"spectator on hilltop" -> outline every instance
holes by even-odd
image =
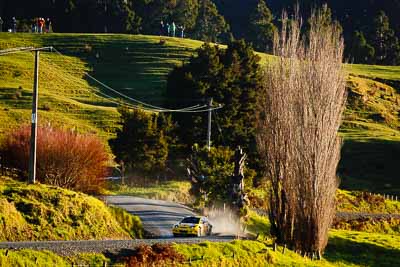
[[[39,33],[43,33],[43,29],[45,22],[44,18],[39,18],[39,22],[38,20],[39,26]]]
[[[37,23],[38,19],[36,18],[35,17],[32,21],[31,27],[31,31],[32,33],[36,33],[37,32],[37,28],[38,22]]]
[[[167,36],[170,36],[171,27],[169,23],[167,22],[166,26],[167,32]]]
[[[171,31],[172,29],[172,37],[175,37],[176,30],[176,26],[174,22],[172,22]]]
[[[12,27],[12,32],[16,33],[17,31],[17,21],[15,17],[12,17],[12,24],[11,22],[13,29]]]
[[[50,19],[51,18],[47,18],[45,25],[46,29],[46,33],[48,33],[52,32],[52,23]]]
[[[179,27],[180,33],[180,37],[183,38],[184,38],[184,33],[185,27],[186,26],[182,25]]]
[[[164,35],[164,30],[165,28],[163,20],[161,20],[160,25],[159,33],[161,37],[162,36]]]

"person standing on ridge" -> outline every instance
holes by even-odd
[[[35,18],[31,20],[31,32],[34,33],[36,32],[36,18]]]
[[[12,17],[12,23],[13,29],[12,27],[12,32],[16,33],[17,31],[17,21],[15,17]]]
[[[181,36],[179,37],[184,38],[184,34],[185,26],[183,25],[182,24],[180,28],[181,32]]]
[[[41,33],[45,32],[43,30],[45,25],[45,21],[44,18],[40,18],[39,21],[39,32]]]
[[[50,18],[47,18],[46,22],[45,23],[46,33],[50,33],[52,30],[52,24]]]
[[[176,26],[174,22],[172,22],[172,37],[175,37],[176,27]]]
[[[163,20],[161,20],[160,25],[159,33],[161,37],[162,36],[164,35],[164,30],[165,28]]]
[[[167,32],[167,36],[170,36],[171,27],[169,23],[167,23],[166,26]]]

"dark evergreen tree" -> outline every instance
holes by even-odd
[[[160,115],[139,110],[129,110],[124,108],[119,110],[121,114],[122,123],[122,129],[117,131],[117,135],[115,139],[111,139],[109,143],[113,153],[115,155],[118,162],[122,160],[133,172],[148,173],[156,172],[162,170],[165,166],[168,155],[168,144],[164,129],[171,126],[163,124],[163,128],[159,125],[160,119],[164,123],[168,124],[167,120],[161,119]]]
[[[133,9],[132,1],[122,0],[111,1],[108,5],[105,5],[104,14],[104,32],[129,33],[138,33],[140,29],[141,22],[141,18],[136,15]]]
[[[221,41],[221,36],[229,31],[229,26],[226,22],[223,16],[219,14],[217,9],[214,3],[210,0],[200,0],[198,15],[196,22],[196,25],[193,32],[193,38],[201,40],[208,42],[216,42]]]
[[[205,43],[197,52],[198,56],[191,58],[189,63],[174,69],[168,77],[167,92],[167,99],[174,101],[167,103],[172,107],[180,107],[203,102],[212,97],[215,105],[222,104],[224,108],[214,113],[212,140],[213,145],[228,145],[234,148],[239,144],[247,151],[255,151],[254,128],[257,93],[261,87],[261,73],[259,65],[259,58],[250,46],[243,41],[236,41],[229,44],[227,49],[223,49]],[[187,148],[196,143],[205,144],[207,125],[207,113],[199,114],[194,113],[188,114],[173,114],[173,119],[178,122],[180,143],[185,144]],[[218,128],[222,131],[221,135]]]
[[[144,19],[143,23],[143,27],[144,33],[149,34],[159,34],[159,29],[160,21],[167,21],[171,23],[171,16],[173,12],[177,5],[177,0],[147,0],[144,5],[142,5],[141,15]]]
[[[250,16],[249,21],[249,30],[248,35],[246,39],[252,43],[254,48],[260,51],[272,51],[272,44],[276,28],[272,22],[273,17],[271,12],[267,6],[264,0],[258,0],[258,2],[255,9]]]
[[[178,2],[177,0],[177,5],[172,15],[172,20],[178,25],[183,26],[185,27],[185,31],[189,31],[190,33],[194,29],[198,15],[199,9],[199,0],[179,0]]]
[[[364,35],[363,32],[357,31],[354,34],[353,38],[351,39],[351,43],[346,48],[346,54],[350,55],[350,56],[349,60],[354,63],[369,63],[369,64],[373,63],[373,62],[375,55],[375,49],[369,44],[368,44]]]
[[[376,62],[380,64],[396,64],[398,60],[400,51],[399,50],[399,40],[395,35],[393,30],[391,29],[389,19],[383,11],[379,11],[377,15],[374,20],[374,27],[371,36],[373,46],[374,46],[376,58]]]

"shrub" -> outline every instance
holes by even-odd
[[[228,147],[211,147],[209,152],[207,147],[201,147],[193,146],[193,151],[188,161],[188,165],[191,170],[191,177],[192,185],[190,192],[196,199],[195,205],[199,207],[217,205],[223,203],[233,203],[236,199],[234,196],[234,182],[232,176],[235,171],[235,152]],[[254,177],[254,170],[245,167],[244,174],[244,183],[247,185],[251,184]]]
[[[99,139],[94,136],[82,135],[67,130],[55,129],[49,126],[44,127],[38,127],[37,142],[37,181],[44,183],[81,191],[94,193],[99,191],[103,183],[101,178],[106,176],[107,172],[107,164],[109,157],[104,146]],[[26,177],[28,173],[28,169],[30,142],[30,126],[26,125],[15,131],[9,133],[6,137],[0,151],[4,166],[18,170],[21,177]]]
[[[168,154],[168,143],[170,140],[167,136],[170,127],[172,127],[170,120],[162,114],[151,113],[139,110],[120,109],[122,129],[117,131],[117,137],[109,141],[110,146],[113,152],[116,156],[117,161],[123,161],[129,169],[137,173],[151,174],[162,171],[165,167]]]
[[[171,266],[176,266],[172,264],[182,263],[184,259],[183,255],[179,254],[175,249],[175,248],[168,244],[169,245],[157,244],[151,245],[153,246],[143,245],[139,246],[135,251],[134,255],[131,256],[126,259],[127,266]]]

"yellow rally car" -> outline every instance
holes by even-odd
[[[212,231],[212,226],[206,217],[200,216],[193,216],[189,217],[186,217],[179,222],[180,223],[175,224],[172,230],[174,236],[199,236],[197,237],[204,236],[208,235],[207,236],[211,235]]]

